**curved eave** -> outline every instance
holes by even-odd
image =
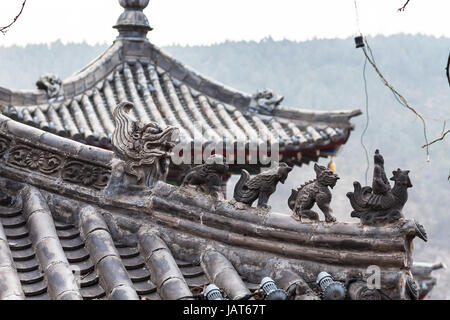
[[[247,145],[256,137],[260,142],[267,141],[280,143],[280,153],[285,154],[312,149],[318,150],[331,148],[346,142],[353,127],[349,120],[362,112],[358,110],[328,111],[314,111],[282,106],[275,109],[272,115],[266,115],[256,112],[249,112],[248,106],[251,100],[251,96],[212,80],[194,71],[147,41],[116,40],[105,52],[84,68],[63,81],[64,96],[57,97],[47,100],[42,90],[13,92],[5,89],[0,89],[0,103],[4,105],[2,113],[13,119],[32,126],[93,145],[111,149],[110,137],[114,128],[112,113],[117,103],[125,99],[135,103],[134,115],[142,121],[156,121],[163,126],[169,124],[180,128],[182,142],[192,143],[195,133],[191,127],[192,123],[203,123],[211,133],[203,137],[206,145],[211,142],[230,141]],[[319,152],[317,156],[325,156],[327,152]]]
[[[216,100],[220,103],[228,104],[240,108],[246,108],[251,100],[251,95],[228,86],[210,78],[190,68],[150,42],[140,41],[116,40],[107,50],[82,69],[63,81],[64,93],[64,99],[68,100],[91,89],[111,74],[118,65],[125,61],[131,62],[138,61],[154,64],[168,73],[174,78],[186,84],[191,88]],[[361,114],[361,110],[323,111],[313,111],[285,106],[281,106],[275,109],[273,116],[286,119],[316,122],[348,122],[350,118]],[[46,104],[49,102],[43,90],[11,90],[0,86],[0,103],[9,106],[21,106]]]
[[[244,260],[235,267],[240,274],[251,276],[250,281],[255,282],[264,276],[264,267],[271,258],[289,267],[294,267],[306,281],[313,281],[318,272],[325,269],[344,278],[352,277],[355,271],[364,272],[369,265],[378,264],[385,278],[389,278],[389,284],[383,282],[395,297],[401,297],[405,281],[399,281],[409,274],[412,261],[412,240],[415,236],[415,225],[413,221],[403,220],[391,226],[379,227],[364,226],[359,223],[300,223],[288,215],[254,208],[240,210],[227,201],[219,200],[186,187],[175,187],[160,181],[152,190],[142,190],[124,194],[116,191],[114,182],[110,178],[112,174],[113,152],[79,143],[23,124],[0,115],[0,175],[3,181],[8,179],[40,188],[50,207],[61,210],[62,217],[75,217],[72,211],[89,204],[109,211],[116,223],[111,223],[124,231],[118,231],[116,235],[134,233],[142,227],[153,227],[170,248],[175,258],[187,261],[198,261],[199,255],[211,246],[229,259],[234,256]],[[88,170],[101,171],[103,185],[73,175],[72,165],[84,167]],[[38,152],[53,160],[47,166],[41,167],[22,161],[18,154],[23,154]],[[6,180],[5,188],[14,189]]]
[[[29,105],[44,104],[49,103],[45,93],[41,90],[17,90],[5,88],[0,86],[0,106],[18,106]]]
[[[85,67],[63,81],[64,95],[63,100],[69,100],[79,94],[83,93],[87,90],[91,89],[112,72],[116,66],[121,63],[121,55],[120,51],[122,47],[122,42],[116,41],[104,52]],[[17,90],[5,88],[0,86],[0,104],[7,106],[27,106],[46,105],[52,102],[48,99],[44,90]]]
[[[283,118],[293,120],[298,120],[307,122],[324,123],[342,123],[348,122],[352,118],[358,116],[362,114],[361,110],[357,109],[340,110],[326,111],[318,111],[284,106],[280,106],[274,110],[274,116],[278,118]]]
[[[71,99],[80,94],[84,93],[84,92],[93,88],[112,73],[116,67],[122,63],[123,57],[122,51],[123,49],[123,41],[115,41],[107,50],[82,69],[63,81],[65,99]]]
[[[75,179],[72,175],[67,177],[63,173],[71,162],[84,163],[88,166],[106,169],[105,175],[110,176],[113,156],[113,152],[89,146],[32,128],[4,117],[0,116],[0,136],[3,140],[0,162],[0,176],[26,183],[66,197],[104,207],[129,210],[136,216],[151,217],[157,222],[174,227],[184,226],[187,232],[197,232],[192,223],[217,230],[217,241],[227,242],[261,250],[263,244],[268,252],[278,252],[281,244],[285,246],[284,254],[294,259],[301,246],[312,247],[303,253],[306,257],[318,262],[351,265],[354,257],[360,259],[358,265],[375,264],[376,256],[362,254],[365,249],[384,259],[387,267],[410,267],[411,258],[404,242],[414,236],[414,222],[408,222],[390,227],[369,227],[356,223],[308,224],[297,222],[287,215],[274,212],[262,212],[257,207],[244,210],[235,209],[228,201],[217,200],[184,187],[174,187],[160,181],[150,194],[146,191],[141,192],[137,191],[124,197],[114,192],[114,186],[99,187],[88,181]],[[26,149],[34,148],[41,152],[50,152],[54,163],[62,163],[50,171],[43,170],[19,162],[11,155],[21,148]],[[249,238],[222,238],[223,228],[217,225],[227,225],[234,234],[244,232]],[[348,249],[350,253],[333,255],[329,249],[329,241],[338,243],[342,250]],[[327,241],[320,237],[305,236],[305,233],[330,237]],[[352,250],[362,250],[352,258]],[[323,256],[314,252],[323,250]],[[267,239],[252,240],[251,237]],[[183,221],[183,226],[175,221]],[[269,238],[276,242],[270,244]],[[197,235],[203,236],[203,231]]]

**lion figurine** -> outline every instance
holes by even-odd
[[[332,195],[328,187],[333,188],[340,177],[332,171],[323,166],[315,164],[314,169],[316,173],[316,179],[307,182],[301,186],[296,190],[293,189],[291,195],[288,200],[288,205],[291,210],[293,210],[293,218],[300,221],[302,217],[305,217],[314,220],[319,220],[319,214],[311,209],[316,203],[323,213],[325,217],[325,222],[333,222],[337,219],[331,214],[332,210],[330,206]]]

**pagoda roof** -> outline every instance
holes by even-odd
[[[224,141],[247,144],[251,141],[278,143],[282,154],[314,151],[317,157],[322,149],[325,156],[330,149],[346,142],[353,127],[349,119],[360,114],[360,110],[324,111],[305,110],[276,104],[267,109],[264,104],[265,100],[229,87],[196,72],[148,41],[139,41],[127,38],[118,38],[104,53],[84,68],[61,82],[58,93],[50,94],[46,88],[26,91],[0,88],[0,104],[3,114],[18,121],[80,142],[111,149],[111,135],[114,129],[112,113],[118,103],[125,100],[133,102],[135,106],[133,110],[134,116],[142,122],[157,121],[161,126],[170,125],[180,128],[180,141],[193,144],[200,137],[204,145],[214,142]]]
[[[4,105],[0,118],[0,299],[195,299],[208,297],[207,284],[220,288],[226,297],[233,300],[243,300],[251,297],[269,299],[270,292],[262,293],[263,283],[267,278],[288,297],[301,300],[326,299],[324,271],[328,280],[348,287],[344,293],[349,299],[412,299],[415,292],[411,275],[413,240],[417,236],[426,240],[425,229],[415,221],[402,218],[381,227],[354,222],[300,221],[286,214],[274,212],[270,208],[226,200],[189,185],[174,186],[165,182],[169,167],[161,168],[161,158],[148,158],[161,152],[157,145],[169,146],[176,140],[159,138],[145,141],[156,145],[138,155],[139,162],[155,179],[142,185],[135,181],[127,167],[137,166],[128,158],[120,159],[120,151],[134,145],[127,137],[135,134],[135,130],[124,130],[141,124],[127,118],[129,110],[143,123],[154,121],[171,132],[178,128],[184,142],[194,142],[196,135],[192,123],[197,121],[207,126],[205,140],[222,142],[226,139],[247,143],[253,138],[265,142],[272,140],[280,143],[286,155],[291,150],[299,161],[309,161],[297,155],[315,151],[317,156],[345,142],[352,128],[349,120],[360,111],[315,112],[280,106],[281,97],[275,94],[249,95],[227,87],[194,72],[147,41],[144,35],[151,29],[142,11],[149,0],[119,0],[125,10],[115,26],[119,31],[119,38],[101,56],[82,70],[62,82],[50,75],[41,78],[35,91],[15,91],[0,89],[0,103]],[[379,267],[380,289],[367,291],[368,267]],[[115,128],[113,110],[120,136],[125,138],[111,150],[111,134]],[[128,103],[116,104],[125,100],[133,102],[134,109]]]

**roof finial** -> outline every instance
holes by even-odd
[[[125,9],[118,19],[116,24],[114,28],[118,29],[119,33],[118,39],[146,40],[146,35],[148,31],[152,30],[144,13],[143,14],[143,9],[147,7],[149,0],[119,0],[120,5]]]

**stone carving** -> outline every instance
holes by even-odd
[[[359,291],[357,295],[356,300],[381,300],[381,295],[378,290],[374,289],[369,289],[368,287],[364,286]]]
[[[50,73],[49,73],[40,77],[40,78],[36,83],[36,87],[37,85],[38,89],[45,90],[49,99],[58,97],[59,96],[63,96],[63,91],[62,80],[54,74]]]
[[[178,138],[179,131],[176,127],[168,126],[163,129],[155,122],[144,124],[131,118],[128,113],[134,105],[130,102],[125,101],[120,103],[113,112],[113,118],[116,127],[112,135],[112,144],[115,155],[124,162],[123,171],[129,176],[123,178],[127,180],[126,184],[131,184],[148,187],[153,187],[156,182],[160,180],[165,181],[169,168],[171,152]]]
[[[283,96],[276,94],[273,90],[269,89],[262,89],[264,90],[259,90],[253,95],[249,106],[250,110],[255,111],[261,111],[264,113],[272,113],[280,104],[284,98]]]
[[[421,239],[426,242],[428,241],[428,237],[425,229],[424,226],[415,220],[414,219],[415,226],[416,236],[420,238]]]
[[[402,214],[402,209],[408,198],[407,189],[412,186],[409,176],[409,170],[404,170],[398,169],[393,172],[393,176],[389,179],[395,182],[393,189],[386,177],[384,166],[384,159],[377,149],[374,156],[374,167],[372,187],[367,186],[362,188],[359,182],[354,182],[354,192],[348,192],[347,195],[354,210],[352,212],[350,216],[360,218],[362,223],[366,225],[382,225],[395,222],[404,216]]]
[[[119,31],[119,38],[124,38],[145,39],[146,35],[148,31],[153,30],[150,26],[147,18],[143,12],[143,9],[147,7],[149,0],[119,0],[120,5],[126,10],[122,13],[119,17],[114,27]]]
[[[305,217],[314,220],[319,220],[319,216],[317,212],[310,209],[316,204],[324,214],[326,222],[333,222],[337,220],[332,214],[332,210],[330,206],[330,203],[332,199],[332,195],[329,187],[333,188],[339,178],[339,176],[326,167],[315,164],[314,168],[316,175],[316,179],[309,181],[302,185],[296,190],[293,189],[291,195],[288,200],[288,206],[293,212],[292,217],[297,220],[301,221],[301,217]]]
[[[10,146],[11,142],[11,140],[5,136],[1,135],[0,136],[0,155],[2,155],[7,151]]]
[[[212,196],[217,197],[221,194],[222,176],[228,172],[228,165],[222,155],[212,155],[205,160],[205,164],[197,166],[189,170],[182,182],[182,186],[189,185],[194,185],[198,186],[205,185]]]
[[[8,162],[15,165],[37,171],[47,174],[51,174],[59,169],[62,162],[62,158],[50,152],[38,149],[32,148],[24,145],[20,145],[13,148],[9,153]]]
[[[406,280],[405,287],[406,287],[406,291],[408,295],[411,300],[417,300],[419,297],[419,289],[416,282],[411,278],[409,276]]]
[[[110,176],[110,170],[101,167],[88,164],[78,161],[68,161],[64,166],[61,173],[61,176],[63,180],[82,185],[89,187],[93,187],[97,189],[101,189],[106,186]]]
[[[244,168],[241,173],[241,176],[234,189],[234,198],[232,203],[239,202],[243,203],[249,206],[257,199],[259,200],[257,206],[263,208],[269,208],[267,203],[271,194],[275,192],[278,182],[284,183],[288,175],[292,168],[285,163],[279,163],[278,165],[251,178],[249,173]]]

